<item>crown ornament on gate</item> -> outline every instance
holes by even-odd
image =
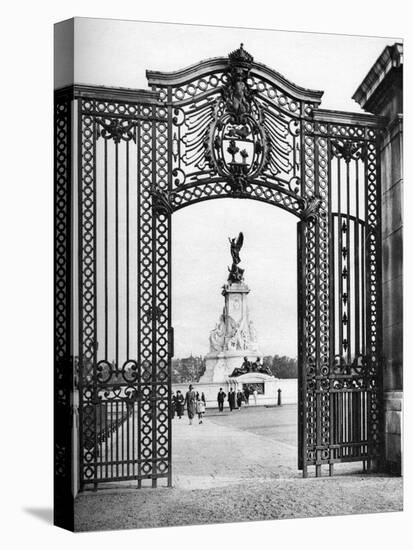
[[[226,104],[226,108],[231,117],[231,123],[242,125],[246,120],[246,115],[251,113],[252,107],[253,93],[248,82],[250,68],[253,61],[253,57],[243,49],[242,42],[239,48],[228,55],[228,78],[227,85],[223,87],[222,94]]]
[[[241,43],[239,48],[228,54],[229,65],[234,66],[244,66],[249,69],[254,60],[252,55],[247,52],[244,48],[244,44]]]

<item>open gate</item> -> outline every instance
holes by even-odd
[[[72,364],[75,370],[74,391],[79,403],[79,467],[81,488],[109,481],[136,480],[139,487],[147,479],[154,488],[162,478],[171,486],[171,361],[173,354],[173,330],[171,326],[171,217],[175,211],[200,201],[224,197],[260,200],[287,210],[298,218],[298,279],[299,441],[298,466],[306,477],[309,466],[314,466],[317,477],[328,463],[331,475],[335,462],[379,460],[381,420],[380,239],[378,147],[381,120],[376,116],[321,110],[321,92],[301,88],[255,60],[242,46],[227,57],[212,59],[174,73],[146,72],[151,91],[78,86],[56,92],[56,352],[57,412],[63,419],[68,401],[62,375]],[[56,432],[57,458],[64,457],[65,436]],[[75,171],[70,162],[72,146]]]

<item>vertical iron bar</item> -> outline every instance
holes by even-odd
[[[79,432],[79,454],[80,476],[80,490],[84,488],[85,481],[84,476],[84,451],[85,447],[84,430],[84,375],[85,377],[84,366],[83,333],[83,317],[82,313],[83,293],[83,275],[82,271],[83,257],[83,228],[82,224],[83,216],[82,185],[82,163],[83,153],[82,130],[82,100],[77,100],[77,106],[78,110],[77,115],[78,120],[77,131],[78,155],[78,202],[77,206],[78,212],[78,222],[77,220],[78,231],[78,323],[79,373],[79,424],[80,428]]]
[[[119,197],[118,164],[118,143],[115,143],[115,273],[115,324],[116,360],[116,375],[119,371],[119,225]]]
[[[99,448],[98,435],[98,417],[97,410],[99,406],[97,376],[97,349],[98,345],[97,338],[97,324],[96,320],[97,316],[97,264],[96,260],[97,252],[97,233],[96,229],[97,225],[96,174],[96,119],[93,118],[92,132],[93,148],[93,321],[93,355],[92,353],[93,361],[92,369],[93,377],[93,390],[92,405],[94,409],[93,419],[94,417],[94,488],[97,489],[97,472],[98,462],[97,457]]]
[[[129,277],[129,140],[126,143],[126,360],[129,360],[129,298],[130,294]]]
[[[137,150],[136,154],[137,172],[136,180],[137,186],[136,192],[137,196],[137,219],[136,223],[137,239],[137,257],[136,261],[137,281],[137,359],[138,363],[137,376],[137,397],[136,412],[137,416],[136,420],[137,428],[137,468],[138,488],[141,487],[141,413],[142,387],[142,364],[141,335],[142,323],[141,298],[141,269],[140,265],[141,253],[141,229],[140,225],[141,207],[141,176],[140,172],[141,160],[141,122],[139,121],[137,127]],[[135,408],[134,406],[133,425],[133,462],[135,465]],[[143,114],[141,105],[139,108],[139,114]]]
[[[129,479],[130,473],[130,430],[131,414],[131,410],[133,415],[133,401],[129,402],[126,408],[126,421],[127,443],[126,450],[127,470],[127,476]]]
[[[125,401],[121,399],[120,405],[121,403],[121,422],[122,432],[121,439],[122,443],[121,464],[122,477],[124,477],[125,455],[125,440],[124,442],[125,423],[129,421],[125,415]]]
[[[365,253],[366,249],[366,241],[365,226],[364,223],[361,227],[361,279],[362,283],[361,290],[361,307],[362,337],[362,352],[365,357],[367,352],[366,347],[366,297],[365,293],[366,285],[366,267],[365,269],[366,255]]]
[[[346,329],[348,346],[347,353],[348,363],[351,364],[351,350],[352,346],[351,329],[352,324],[351,315],[352,310],[351,301],[352,296],[351,283],[352,278],[351,271],[351,253],[352,249],[351,242],[351,229],[350,208],[351,204],[350,193],[350,162],[346,162],[346,175],[347,203],[347,217],[346,215],[347,225],[346,241],[347,249],[347,277],[346,281],[347,295],[347,331]]]
[[[343,236],[342,225],[341,200],[341,163],[339,158],[337,156],[337,178],[338,200],[338,252],[337,256],[338,260],[338,283],[339,287],[338,292],[338,302],[339,344],[339,352],[340,360],[343,355],[343,325],[342,321],[343,313],[343,292],[342,261],[342,234]]]
[[[117,398],[115,402],[116,408],[116,412],[114,428],[114,440],[116,440],[116,444],[115,451],[116,456],[115,473],[116,477],[119,477],[119,436],[120,432],[119,419],[119,402]]]
[[[332,388],[331,374],[333,375],[335,351],[335,283],[334,252],[335,242],[334,219],[332,212],[332,195],[331,172],[331,147],[330,138],[327,141],[327,164],[328,176],[327,180],[328,190],[328,209],[329,231],[328,243],[329,249],[329,387],[329,392]],[[330,393],[329,412],[331,416],[329,426],[330,431],[329,436],[330,445],[334,444],[335,434],[334,395]],[[332,477],[334,465],[330,461],[329,473]],[[331,461],[333,451],[330,448],[330,459]]]
[[[322,442],[321,433],[322,435],[322,411],[323,391],[320,380],[321,374],[321,363],[320,340],[321,333],[320,320],[320,280],[319,276],[320,268],[320,231],[319,224],[315,222],[315,253],[316,273],[317,275],[315,279],[316,293],[315,307],[316,345],[315,373],[316,377],[315,383],[316,387],[315,400],[316,398],[316,477],[321,477],[321,453],[320,449]],[[319,146],[316,138],[314,138],[314,190],[316,197],[319,193]]]
[[[105,325],[105,355],[104,359],[108,361],[108,181],[107,172],[108,168],[107,145],[107,140],[104,138],[104,192],[105,196],[104,207],[104,253],[105,293],[104,301],[105,305],[104,319]]]
[[[306,305],[306,254],[307,242],[306,235],[307,227],[304,222],[299,222],[298,227],[299,243],[297,256],[301,259],[301,265],[298,282],[300,286],[301,303],[299,303],[299,314],[300,330],[303,336],[302,340],[298,342],[301,360],[301,365],[299,369],[299,373],[301,378],[299,385],[301,408],[301,454],[303,477],[307,477],[308,473],[307,456],[307,388],[306,367],[308,359],[307,355],[306,330],[306,315],[305,311]]]
[[[167,408],[168,414],[168,474],[167,483],[168,487],[172,487],[172,420],[171,416],[172,406],[172,358],[173,342],[168,342],[168,354],[167,358],[168,362],[167,370],[168,386]],[[168,300],[167,304],[168,310],[166,313],[168,321],[168,339],[174,338],[172,327],[172,303],[171,299],[172,277],[172,263],[171,259],[172,245],[172,216],[169,216],[168,223],[168,262],[167,266],[168,278]],[[168,103],[169,101],[168,111],[168,188],[170,193],[172,190],[172,137],[172,108],[171,104],[172,100],[172,88],[168,85]]]
[[[305,395],[303,389],[305,374],[304,370],[305,368],[304,354],[305,322],[304,308],[305,300],[305,258],[304,235],[304,226],[302,221],[297,224],[297,333],[298,337],[297,341],[298,373],[298,384],[297,388],[298,394],[297,396],[298,400],[297,417],[298,425],[298,468],[304,471],[305,457],[305,425],[304,421],[305,411]]]
[[[114,417],[113,412],[113,408],[114,402],[112,398],[110,401],[110,416],[109,420],[110,424],[109,426],[110,438],[111,443],[110,446],[110,462],[111,478],[113,478],[114,472],[113,474],[114,464],[114,456],[113,458],[114,452],[113,448],[114,440],[114,435],[112,427],[113,427],[113,419]]]
[[[360,226],[359,217],[359,162],[357,158],[355,162],[356,178],[355,182],[356,186],[356,218],[354,227],[354,236],[355,240],[354,247],[355,273],[354,277],[355,283],[355,338],[354,349],[356,359],[360,354],[360,277],[359,260],[360,256],[359,243],[359,230]]]
[[[152,425],[152,468],[151,472],[152,482],[152,488],[156,488],[157,484],[156,467],[157,439],[156,403],[157,375],[157,307],[156,294],[157,240],[156,236],[157,220],[157,216],[153,207],[152,208],[152,299],[152,360],[151,383],[151,403]],[[152,185],[156,187],[156,155],[156,128],[155,117],[156,113],[154,105],[152,111]]]
[[[108,448],[109,444],[109,440],[110,434],[109,436],[108,421],[108,402],[106,399],[105,404],[105,449],[106,471],[106,478],[108,478],[109,474],[109,450]]]

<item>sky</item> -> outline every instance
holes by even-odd
[[[386,45],[394,43],[397,39],[218,27],[81,18],[75,18],[74,71],[69,71],[70,61],[56,63],[55,86],[60,87],[73,83],[147,89],[145,70],[174,71],[208,58],[225,56],[242,42],[254,59],[267,65],[302,87],[324,91],[321,108],[361,112],[360,107],[350,98]],[[198,204],[174,213],[172,219],[173,242],[172,247],[172,321],[175,328],[175,357],[208,353],[208,336],[218,320],[223,306],[221,288],[227,277],[227,267],[230,263],[228,238],[244,231],[245,243],[241,255],[246,281],[251,289],[249,300],[251,315],[257,329],[262,354],[282,354],[296,356],[297,341],[296,326],[296,218],[278,208],[253,201],[221,199]],[[56,51],[67,46],[68,34],[57,32]]]
[[[244,280],[251,290],[248,299],[250,314],[257,330],[260,350],[263,355],[279,354],[295,357],[297,344],[296,327],[296,227],[298,218],[274,206],[256,201],[228,198],[199,203],[174,213],[172,217],[172,319],[175,332],[175,357],[181,357],[191,354],[206,354],[209,350],[209,333],[218,321],[224,305],[224,298],[221,294],[222,287],[226,282],[231,261],[228,237],[236,237],[241,230],[244,234],[244,243],[240,253],[241,260],[240,267],[245,269]]]
[[[350,98],[386,45],[394,43],[398,39],[328,34],[307,33],[253,29],[140,22],[103,19],[75,18],[74,73],[70,69],[70,63],[57,62],[55,68],[55,86],[60,87],[72,83],[73,77],[76,83],[139,88],[147,88],[145,70],[171,71],[183,68],[208,58],[225,56],[242,42],[246,50],[253,55],[254,59],[271,67],[293,82],[304,87],[324,91],[322,108],[361,112],[360,107]],[[68,37],[61,33],[57,33],[56,47],[58,54],[59,49],[66,48]]]

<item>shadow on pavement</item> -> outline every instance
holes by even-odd
[[[53,523],[53,509],[51,508],[40,508],[32,507],[30,508],[25,508],[23,509],[26,513],[35,517],[47,523],[52,525]]]

